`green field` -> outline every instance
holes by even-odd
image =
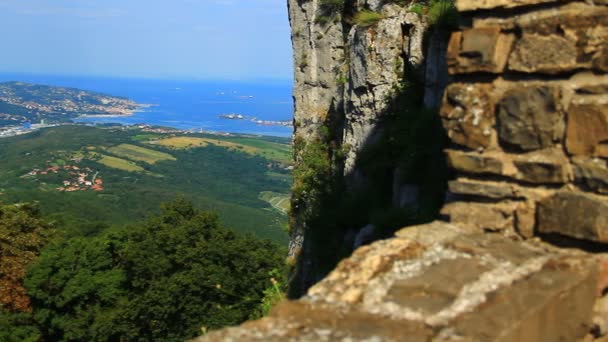
[[[144,162],[148,164],[154,164],[160,161],[167,161],[165,160],[175,161],[176,159],[170,154],[142,147],[129,144],[121,144],[107,149],[107,151],[117,156],[125,158],[131,160]]]
[[[141,136],[150,136],[138,129],[124,130],[120,128],[102,129],[83,126],[59,126],[22,136],[0,139],[0,176],[1,202],[8,203],[39,201],[44,215],[70,234],[81,235],[95,234],[106,227],[133,222],[159,212],[160,204],[179,196],[189,199],[200,208],[217,211],[225,225],[239,231],[250,233],[282,243],[287,242],[287,235],[283,230],[286,220],[284,206],[275,200],[270,201],[260,198],[260,193],[288,194],[292,183],[285,156],[291,154],[288,139],[264,137],[257,142],[257,138],[233,136],[227,138],[203,134],[163,135],[160,141],[168,139],[164,144],[151,144]],[[34,169],[45,170],[52,166],[62,168],[76,166],[82,170],[87,169],[89,180],[95,175],[103,180],[103,191],[85,191],[63,192],[55,190],[63,185],[66,180],[73,181],[77,176],[67,179],[70,170],[33,176],[23,177]],[[205,144],[183,148],[167,145],[167,141],[172,143],[190,141],[205,142]],[[284,160],[278,163],[279,155]],[[276,211],[272,207],[278,204]]]
[[[284,142],[282,143],[267,141],[258,138],[238,137],[226,137],[218,138],[181,136],[171,137],[151,141],[148,141],[149,144],[162,146],[173,149],[188,149],[208,146],[212,145],[246,153],[263,157],[269,160],[280,162],[285,164],[289,164],[292,158],[291,151],[291,146]]]
[[[286,215],[289,211],[290,207],[290,198],[288,195],[266,191],[261,193],[260,194],[259,198],[269,203],[273,208]]]
[[[112,168],[129,172],[142,172],[146,170],[134,163],[127,160],[111,156],[100,154],[98,154],[99,160],[98,158],[97,162],[106,166]]]

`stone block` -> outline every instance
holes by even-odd
[[[495,182],[487,182],[465,179],[457,179],[459,180],[450,181],[448,185],[449,186],[449,190],[452,194],[470,196],[479,197],[492,200],[512,199],[516,196],[510,184],[502,182],[503,183]]]
[[[584,158],[585,157],[572,157],[575,179],[577,182],[585,185],[589,189],[601,194],[608,194],[608,164],[605,160]]]
[[[494,123],[494,108],[490,98],[491,86],[482,84],[467,84],[457,83],[449,86],[446,90],[444,104],[441,111],[441,115],[444,127],[446,129],[448,136],[454,143],[474,149],[489,147],[491,143]]]
[[[598,49],[597,53],[594,55],[593,60],[593,68],[599,71],[608,72],[608,43],[607,43],[600,49]]]
[[[540,9],[536,11],[527,12],[514,17],[512,24],[524,34],[534,34],[544,36],[550,36],[556,33],[573,40],[577,41],[577,50],[579,54],[585,54],[590,51],[592,56],[602,44],[601,40],[605,33],[605,27],[608,26],[608,8],[601,6],[597,6],[587,1],[575,1],[565,5],[551,8]],[[596,4],[598,0],[593,0]],[[582,58],[579,62],[583,62]]]
[[[408,245],[402,245],[402,253],[391,252],[392,266],[365,282],[348,282],[357,275],[349,264],[340,264],[329,277],[319,283],[304,301],[320,306],[325,305],[351,310],[398,322],[418,322],[432,328],[435,335],[429,341],[547,341],[575,341],[585,336],[591,323],[597,279],[597,263],[586,255],[558,251],[542,244],[537,245],[513,241],[496,234],[480,234],[460,233],[433,242],[414,240],[410,246],[418,246],[415,253],[410,252]],[[327,294],[356,290],[361,296],[356,303],[344,302],[336,295],[328,298]],[[361,262],[376,259],[381,249],[373,246],[356,257]],[[430,231],[441,230],[441,223],[433,223]],[[446,231],[451,232],[453,227],[447,224]],[[353,285],[345,290],[344,283]],[[417,230],[424,231],[424,226],[419,226]]]
[[[465,30],[461,32],[454,33],[451,38],[448,48],[448,69],[451,74],[456,74],[476,72],[501,73],[504,69],[506,65],[508,56],[514,39],[513,35],[501,33],[500,29],[495,27],[489,27],[485,28],[478,28]]]
[[[596,270],[592,264],[582,265],[577,262],[570,263],[563,260],[555,259],[547,262],[540,268],[532,262],[523,263],[535,271],[528,274],[525,280],[510,282],[510,286],[500,288],[487,297],[484,305],[455,319],[449,327],[449,332],[457,336],[475,336],[475,341],[492,342],[531,341],[539,342],[574,341],[582,339],[588,331],[589,307],[593,305],[595,299],[592,292],[596,278]],[[499,279],[504,276],[496,274]],[[509,273],[509,269],[502,272]]]
[[[569,153],[573,155],[592,156],[598,156],[608,158],[607,149],[599,145],[608,143],[608,99],[603,98],[600,94],[596,96],[583,96],[575,98],[568,111],[568,122],[566,138],[566,145]]]
[[[498,103],[497,108],[497,127],[499,142],[506,147],[526,151],[534,150],[552,147],[555,142],[559,142],[563,135],[564,127],[564,121],[560,106],[560,91],[558,87],[542,86],[529,86],[516,88],[506,92]]]
[[[539,203],[538,214],[538,229],[540,233],[554,233],[574,238],[599,242],[602,243],[608,243],[608,203],[605,199],[587,194],[575,192],[568,192],[564,191],[556,194],[543,200]]]
[[[473,229],[480,231],[492,231],[496,232],[503,231],[514,231],[514,219],[516,204],[511,202],[499,203],[454,202],[446,205],[442,208],[441,213],[450,223]]]
[[[525,34],[522,38],[517,41],[509,58],[509,69],[514,71],[530,73],[539,73],[556,74],[571,71],[577,67],[577,52],[576,41],[561,36],[553,35],[548,36],[533,34]]]
[[[568,182],[573,178],[572,173],[572,169],[567,158],[561,149],[547,149],[516,156],[514,164],[518,172],[517,179],[528,183],[539,184],[564,184]]]
[[[566,2],[563,0],[516,0],[518,1],[510,0],[456,0],[455,4],[458,10],[462,12],[478,10],[486,9],[505,8],[510,8],[555,2]]]
[[[507,168],[506,161],[502,159],[500,155],[472,152],[465,152],[453,150],[446,150],[449,167],[454,170],[465,173],[476,174],[487,174],[502,175],[507,172]]]
[[[515,227],[518,234],[523,237],[527,239],[533,238],[535,234],[536,220],[536,207],[534,202],[528,201],[519,204],[516,209],[515,214]]]

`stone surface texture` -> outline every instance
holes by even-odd
[[[391,238],[359,248],[298,301],[282,303],[265,319],[206,335],[203,341],[407,341],[450,342],[530,341],[597,342],[608,341],[608,0],[455,0],[456,6],[461,13],[460,29],[452,33],[443,58],[452,78],[443,95],[439,113],[450,143],[444,154],[455,178],[449,183],[441,221],[404,229]],[[382,20],[371,28],[341,25],[339,20],[321,25],[315,20],[321,0],[289,0],[296,62],[296,136],[311,138],[331,111],[345,114],[343,139],[351,148],[346,154],[346,171],[356,173],[356,156],[363,143],[372,138],[389,95],[405,69],[436,77],[441,71],[419,63],[424,58],[423,39],[427,24],[398,3],[378,0],[354,0],[357,10],[368,8],[382,14]],[[342,70],[350,75],[342,85],[336,76]],[[426,94],[431,102],[440,99],[436,94]]]

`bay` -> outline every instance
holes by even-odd
[[[220,118],[220,115],[233,113],[268,121],[291,121],[293,111],[292,82],[288,80],[280,81],[254,81],[168,80],[78,76],[66,76],[0,73],[0,82],[17,81],[55,86],[69,87],[126,97],[139,103],[155,105],[127,117],[96,117],[81,118],[74,121],[92,123],[145,124],[170,127],[187,130],[198,130],[244,134],[290,137],[292,133],[292,127],[259,125],[249,120],[233,120]]]

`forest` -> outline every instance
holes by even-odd
[[[203,334],[208,330],[236,324],[265,314],[269,302],[281,299],[277,283],[284,284],[282,265],[285,251],[275,243],[232,231],[222,227],[216,214],[196,209],[185,199],[177,199],[163,205],[161,214],[135,224],[111,228],[94,237],[61,237],[56,228],[42,220],[38,207],[30,205],[5,205],[0,207],[0,341],[180,341]]]

